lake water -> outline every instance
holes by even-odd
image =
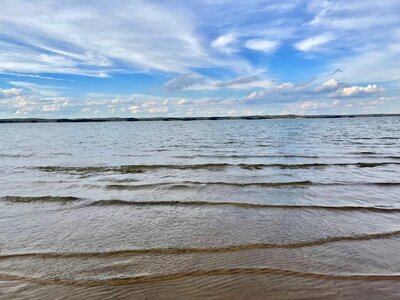
[[[351,299],[355,297],[400,299],[400,117],[379,118],[301,119],[145,122],[0,124],[0,298],[96,299],[117,298],[154,299],[201,298],[214,299],[245,299],[332,298]]]

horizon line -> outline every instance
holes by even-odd
[[[62,123],[95,122],[124,122],[147,121],[190,121],[213,120],[249,120],[272,119],[302,119],[329,118],[346,118],[369,117],[400,117],[400,113],[387,114],[383,113],[379,113],[377,114],[330,114],[308,115],[289,114],[281,115],[256,115],[234,116],[213,116],[205,117],[207,116],[199,117],[141,117],[137,118],[131,117],[111,117],[89,118],[14,118],[0,119],[0,123]]]

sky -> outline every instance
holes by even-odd
[[[239,1],[217,0],[166,1],[108,0],[0,0],[0,118],[153,117],[239,116],[243,115],[400,113],[400,1],[342,0],[255,0]]]

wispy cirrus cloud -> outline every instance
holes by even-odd
[[[218,80],[212,79],[196,74],[186,74],[173,78],[165,83],[165,88],[170,91],[188,91],[192,90],[199,91],[205,91],[225,89],[235,89],[239,90],[241,89],[245,90],[255,88],[265,88],[271,86],[271,81],[263,78],[260,72],[250,75],[242,76],[227,80]]]
[[[273,53],[278,49],[280,45],[279,41],[268,40],[262,39],[251,39],[245,42],[245,47],[252,50],[259,51],[266,53]]]
[[[165,5],[152,3],[145,1],[119,1],[117,6],[116,2],[104,1],[85,1],[53,2],[42,0],[35,2],[19,0],[2,2],[2,13],[0,17],[1,35],[6,38],[1,42],[0,70],[6,72],[47,73],[60,73],[79,74],[91,76],[105,76],[110,72],[120,70],[151,69],[165,71],[182,71],[190,67],[196,67],[207,64],[207,58],[198,39],[189,14],[182,11],[178,14]]]
[[[21,81],[11,81],[8,83],[14,86],[20,87],[35,93],[39,95],[46,96],[55,96],[59,95],[64,88],[63,87],[44,85],[42,85],[29,82]]]
[[[214,40],[211,42],[211,46],[219,51],[224,53],[229,54],[236,52],[237,50],[234,45],[237,40],[237,35],[231,32],[219,36]]]
[[[399,79],[400,64],[396,58],[400,52],[400,25],[398,14],[400,7],[400,2],[391,0],[378,2],[370,0],[362,1],[320,1],[314,0],[307,3],[308,11],[314,15],[311,21],[305,24],[309,32],[322,34],[328,32],[334,34],[335,39],[328,42],[328,47],[324,47],[325,50],[334,54],[326,69],[336,69],[341,71],[340,77],[347,81],[351,81],[367,83],[371,81],[386,82]]]
[[[321,47],[334,39],[333,35],[329,33],[326,33],[311,37],[310,37],[296,43],[295,46],[298,50],[305,52],[313,51],[317,51],[322,48]]]
[[[202,83],[206,82],[206,78],[196,74],[190,73],[188,74],[184,74],[177,77],[171,79],[164,84],[165,88],[169,91],[179,91],[187,89],[196,85],[202,84]]]
[[[64,79],[57,78],[49,76],[44,76],[32,74],[17,73],[11,72],[0,72],[0,75],[4,75],[16,77],[25,77],[37,79],[54,80],[59,81],[63,81]]]

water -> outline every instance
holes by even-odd
[[[176,298],[256,299],[319,298],[400,298],[400,118],[374,118],[152,122],[0,124],[0,298],[71,298],[75,299],[122,298]]]

